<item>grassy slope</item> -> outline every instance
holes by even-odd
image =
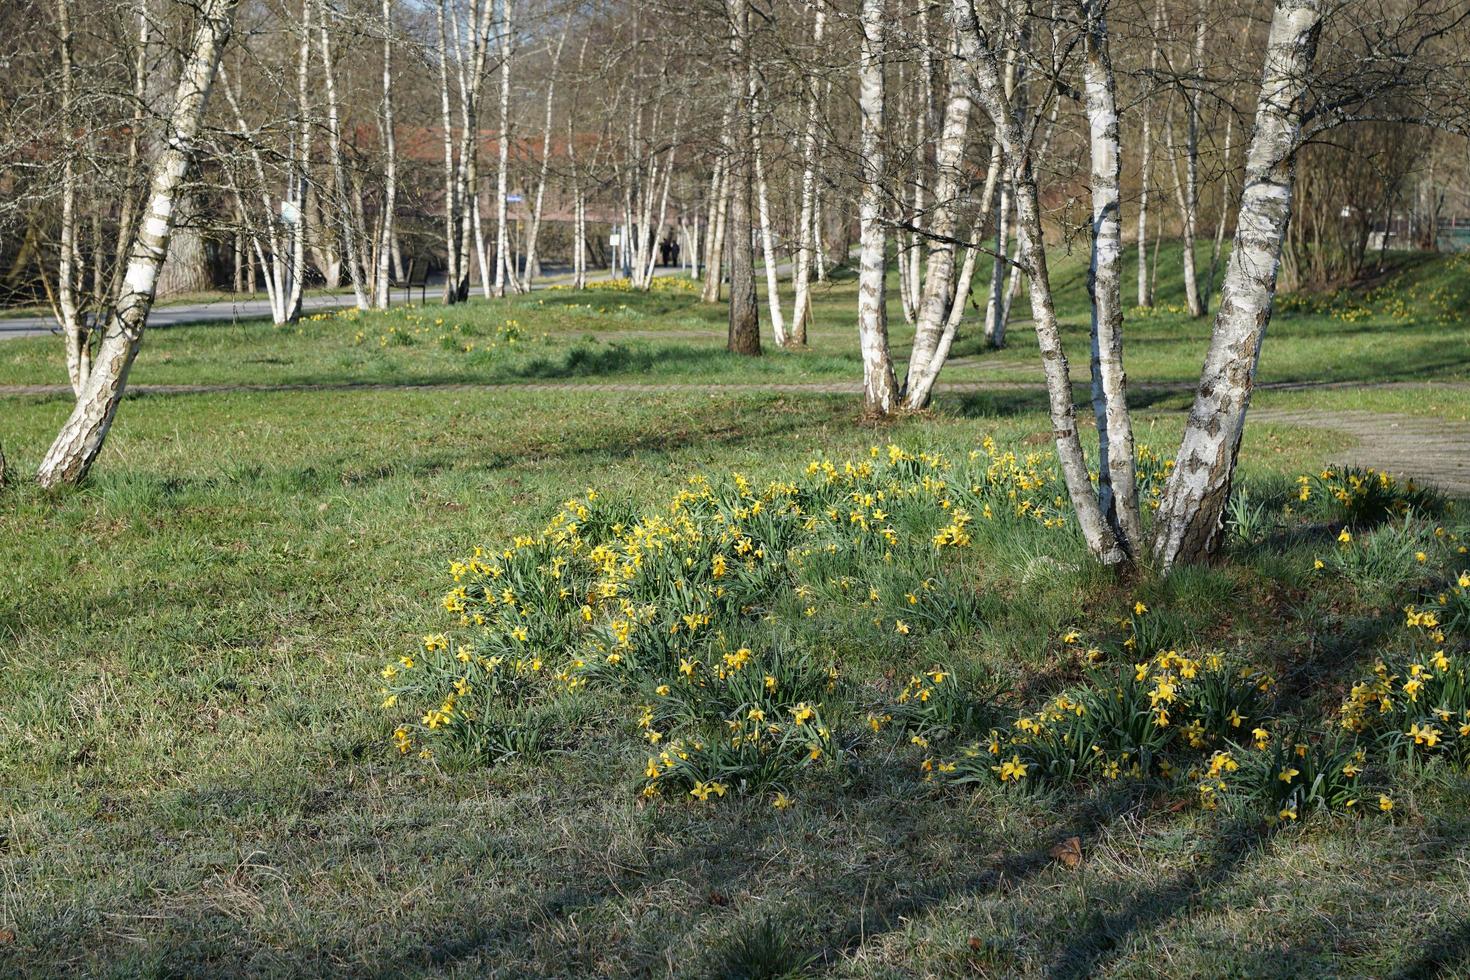
[[[128,405],[88,488],[48,500],[24,485],[0,509],[0,970],[508,974],[712,971],[751,941],[763,919],[782,922],[778,944],[821,952],[842,974],[1066,972],[1096,967],[1124,974],[1351,972],[1386,975],[1470,952],[1462,901],[1467,887],[1465,783],[1426,783],[1394,823],[1316,820],[1282,835],[1171,813],[1128,795],[1034,800],[932,792],[915,779],[912,758],[866,759],[848,784],[812,788],[790,812],[775,814],[758,801],[711,810],[634,803],[638,752],[625,706],[588,696],[586,735],[565,754],[444,775],[394,758],[374,700],[375,668],[440,623],[445,559],[540,524],[563,498],[590,484],[650,503],[664,500],[685,473],[740,468],[757,478],[782,474],[810,453],[859,454],[874,440],[965,450],[987,433],[1006,443],[1045,429],[1039,401],[1027,393],[941,399],[936,417],[874,432],[856,422],[848,398],[703,392],[657,399],[608,392],[378,390],[141,397]],[[1231,572],[1200,573],[1149,594],[1150,604],[1198,619],[1200,633],[1287,663],[1319,649],[1322,633],[1369,636],[1393,615],[1394,596],[1355,598],[1300,590],[1311,544],[1248,556]],[[158,331],[134,380],[376,380],[495,377],[496,357],[483,366],[429,344],[390,349],[380,362],[342,337],[341,322],[307,326],[299,338],[266,327],[201,327]],[[979,555],[976,588],[1010,599],[984,639],[996,670],[1044,678],[1056,667],[1056,635],[1124,609],[1131,597],[1102,586],[1085,567],[1028,583],[1013,552]],[[814,354],[749,364],[675,331],[717,329],[720,310],[600,293],[605,310],[627,302],[651,374],[676,380],[854,376],[843,293],[826,306]],[[1380,356],[1341,360],[1351,377],[1463,377],[1467,358],[1423,353],[1441,327],[1412,323],[1350,335]],[[1336,447],[1331,434],[1254,426],[1246,455],[1255,481],[1313,466]],[[4,444],[14,463],[30,464],[66,410],[63,399],[5,398]],[[543,318],[533,302],[515,314],[529,334],[554,340],[529,356],[554,360],[628,313]],[[1270,343],[1328,366],[1344,346],[1320,315],[1280,320]],[[1160,317],[1158,372],[1182,379],[1201,327]],[[27,341],[0,348],[3,381],[55,377],[54,350]],[[1345,681],[1358,667],[1341,642],[1312,656],[1329,684]],[[1046,856],[1056,839],[1081,833],[1089,860],[1082,876]],[[1025,337],[989,360],[1030,370]],[[1149,439],[1166,446],[1178,417],[1160,414]]]

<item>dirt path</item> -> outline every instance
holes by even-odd
[[[1309,410],[1264,410],[1251,412],[1250,420],[1276,425],[1299,426],[1337,431],[1354,438],[1356,445],[1339,454],[1333,462],[1377,468],[1399,476],[1409,476],[1422,483],[1430,483],[1455,496],[1470,496],[1470,424],[1434,418],[1362,411],[1325,412]]]
[[[1349,435],[1356,443],[1330,462],[1368,466],[1433,484],[1456,496],[1470,496],[1470,424],[1437,418],[1362,411],[1277,410],[1259,409],[1251,411],[1251,422],[1332,430]],[[129,386],[128,396],[345,391],[433,390],[486,391],[490,390],[573,391],[640,394],[741,393],[768,392],[858,396],[862,387],[856,382],[667,383],[556,381],[552,382],[472,383],[402,383],[139,385]],[[991,379],[980,381],[952,381],[942,385],[942,393],[963,394],[1046,390],[1040,382]],[[70,388],[55,385],[0,385],[0,396],[69,396]],[[1402,383],[1365,384],[1283,384],[1258,386],[1266,390],[1303,390],[1315,388],[1398,388]],[[1134,383],[1132,390],[1186,394],[1194,389],[1191,383]],[[1465,391],[1470,399],[1470,385],[1446,384]]]

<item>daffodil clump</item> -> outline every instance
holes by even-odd
[[[830,757],[840,644],[822,655],[791,652],[790,629],[823,613],[866,609],[871,615],[871,640],[895,648],[976,626],[975,596],[946,568],[969,551],[976,523],[1021,522],[1045,531],[1070,533],[1055,469],[1044,454],[1019,455],[987,444],[962,460],[889,446],[858,460],[815,459],[794,479],[757,486],[739,472],[720,479],[693,475],[662,509],[640,515],[594,491],[566,502],[539,533],[519,534],[497,551],[482,549],[449,565],[454,586],[443,598],[451,629],[382,669],[382,704],[402,717],[393,739],[400,753],[429,756],[446,749],[497,758],[514,749],[504,732],[521,713],[590,684],[643,697],[638,731],[659,750],[644,789],[715,782],[752,791],[790,782],[778,773]]]
[[[701,281],[684,276],[654,276],[649,283],[648,292],[659,293],[697,293],[702,287]],[[596,282],[596,288],[600,291],[605,290],[627,292],[642,292],[627,277]],[[577,289],[571,284],[557,284],[548,287],[546,291],[569,291]]]
[[[1295,509],[1350,528],[1363,528],[1393,518],[1400,518],[1412,512],[1420,514],[1433,513],[1441,508],[1441,501],[1432,490],[1419,486],[1412,480],[1402,480],[1384,471],[1371,468],[1334,467],[1297,477]]]
[[[835,752],[832,726],[848,702],[840,688],[840,673],[835,665],[823,666],[809,656],[776,646],[758,653],[746,647],[731,650],[712,647],[709,660],[683,658],[671,675],[652,684],[647,701],[640,706],[639,726],[649,748],[641,791],[644,796],[687,794],[704,802],[711,786],[721,797],[728,788],[744,794],[765,792],[775,801],[786,798],[802,771],[832,765]]]
[[[426,342],[437,342],[442,349],[457,353],[492,352],[525,344],[526,336],[518,320],[509,317],[491,328],[431,315],[420,309],[405,307],[398,311],[374,317],[369,325],[377,329],[371,333],[365,326],[353,335],[353,345],[382,347],[411,346]],[[330,318],[342,318],[346,313],[326,315]]]
[[[1393,587],[1415,589],[1403,631],[1333,717],[1301,718],[1280,704],[1275,678],[1239,653],[1227,654],[1180,637],[1179,616],[1134,599],[1122,617],[1066,629],[1059,642],[1073,682],[1038,695],[940,660],[984,631],[988,599],[972,586],[980,542],[1017,534],[1059,536],[1061,547],[1079,547],[1051,456],[1002,450],[989,439],[962,459],[890,445],[849,461],[815,458],[792,477],[758,484],[740,473],[690,476],[664,506],[644,512],[593,491],[565,502],[541,529],[449,564],[448,625],[381,669],[381,703],[394,719],[393,746],[405,756],[466,758],[489,763],[571,741],[566,702],[592,687],[623,710],[628,777],[642,796],[702,804],[755,796],[783,809],[815,778],[866,754],[913,757],[916,777],[941,786],[989,785],[1029,792],[1136,781],[1209,809],[1250,807],[1290,822],[1315,809],[1349,812],[1392,810],[1391,786],[1405,764],[1470,763],[1470,701],[1463,657],[1470,625],[1470,571],[1455,566],[1467,552],[1460,534],[1404,514],[1396,482],[1374,474],[1318,476],[1299,483],[1297,505],[1328,492],[1335,508],[1369,500],[1387,525],[1340,527],[1329,564],[1318,558],[1315,574],[1348,567],[1360,549]],[[1170,464],[1145,450],[1139,455],[1146,479],[1161,485]],[[853,662],[884,671],[884,677],[850,677]]]
[[[1409,606],[1403,610],[1403,623],[1397,655],[1376,660],[1371,675],[1354,684],[1338,711],[1343,730],[1371,738],[1388,761],[1426,762],[1445,757],[1461,765],[1470,764],[1470,673],[1463,648],[1464,624],[1459,629],[1462,650],[1447,652],[1452,641],[1437,609]],[[1470,590],[1470,572],[1461,574],[1454,588]]]

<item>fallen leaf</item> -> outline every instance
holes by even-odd
[[[1049,852],[1052,857],[1070,869],[1078,868],[1082,862],[1082,854],[1079,836],[1073,836],[1053,846]]]

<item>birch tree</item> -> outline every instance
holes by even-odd
[[[1082,0],[1078,9],[1084,23],[1084,100],[1089,125],[1092,244],[1088,288],[1092,304],[1091,355],[1092,395],[1099,441],[1098,501],[1103,514],[1120,545],[1136,556],[1144,538],[1136,486],[1134,438],[1126,398],[1126,377],[1123,366],[1121,171],[1118,106],[1106,17],[1108,0]]]
[[[359,247],[364,239],[364,230],[358,225],[356,213],[350,202],[351,193],[342,153],[340,112],[330,38],[326,0],[319,0],[317,13],[319,45],[327,106],[327,136],[335,195],[331,210],[335,213],[342,244],[343,260],[347,268],[357,308],[362,311],[369,308],[369,298],[364,279],[364,265]]]
[[[819,235],[816,225],[816,193],[820,112],[817,81],[809,75],[805,80],[807,88],[806,123],[802,144],[802,163],[800,207],[797,226],[797,237],[793,268],[794,303],[790,329],[787,339],[791,346],[801,347],[807,344],[807,328],[811,315],[810,281],[815,254],[815,240]],[[813,11],[813,58],[821,50],[825,33],[826,13],[822,3],[810,3]]]
[[[726,179],[732,184],[729,196],[727,237],[731,286],[728,321],[728,349],[734,353],[758,356],[761,352],[758,303],[754,278],[753,235],[751,216],[751,196],[750,149],[753,132],[753,115],[749,101],[753,78],[750,44],[750,0],[728,0],[727,8],[730,19],[730,97],[732,108],[732,130],[738,142],[728,145],[729,169]]]
[[[189,167],[220,57],[232,29],[237,0],[202,0],[198,8],[198,24],[185,55],[168,119],[168,140],[152,166],[148,206],[135,236],[112,318],[105,325],[92,370],[69,417],[36,472],[38,484],[47,489],[83,479],[101,449],[126,386],[128,372],[136,356],[154,298],[159,270],[167,254],[178,194]]]
[[[897,403],[897,386],[890,356],[886,304],[886,256],[887,238],[883,212],[886,161],[884,144],[886,11],[884,0],[863,0],[861,11],[861,48],[859,60],[859,102],[861,129],[858,164],[860,187],[860,261],[858,295],[858,330],[864,372],[863,391],[864,414],[871,416],[890,415]]]
[[[978,18],[970,0],[953,0],[953,15],[962,57],[972,85],[972,96],[990,118],[1005,158],[1007,175],[1014,190],[1020,246],[1020,264],[1028,278],[1032,316],[1043,363],[1057,458],[1083,535],[1090,551],[1106,565],[1116,565],[1127,560],[1127,550],[1107,521],[1093,489],[1077,427],[1068,362],[1061,344],[1050,281],[1040,213],[1039,195],[1021,119],[1006,98],[1000,68],[990,44],[990,33]]]
[[[396,213],[398,182],[396,134],[393,107],[393,78],[392,61],[394,30],[393,0],[381,0],[382,54],[382,94],[380,123],[385,167],[381,211],[379,220],[373,295],[374,305],[380,309],[388,309],[391,300],[389,268],[396,227]]]
[[[1292,211],[1293,164],[1321,26],[1323,0],[1275,0],[1253,130],[1248,150],[1236,231],[1201,379],[1155,523],[1154,560],[1163,569],[1208,558],[1218,547],[1261,346],[1272,309],[1284,235]]]
[[[969,130],[971,107],[967,82],[962,71],[955,67],[950,70],[947,96],[935,163],[934,207],[930,217],[927,261],[914,340],[904,387],[906,409],[917,410],[926,407],[948,351],[953,334],[948,328],[954,282],[955,237],[962,161]]]

